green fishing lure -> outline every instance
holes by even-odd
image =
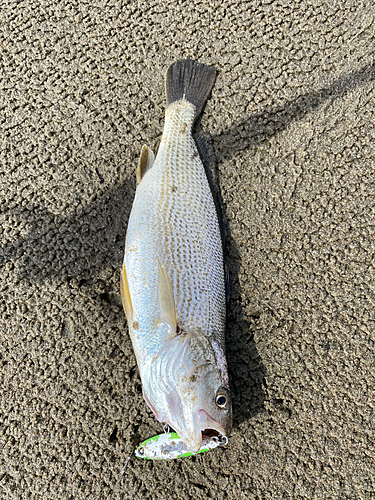
[[[154,460],[159,460],[178,459],[202,453],[218,447],[227,444],[228,440],[226,436],[214,437],[203,437],[202,441],[202,445],[199,451],[195,453],[190,451],[183,442],[176,432],[169,433],[164,433],[150,438],[141,443],[135,451],[135,456],[139,458]]]

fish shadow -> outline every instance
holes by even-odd
[[[297,98],[283,105],[270,106],[262,112],[234,125],[221,133],[211,137],[201,129],[202,116],[197,120],[196,128],[197,144],[204,161],[214,196],[218,199],[217,204],[219,218],[223,219],[222,230],[225,259],[229,271],[231,292],[227,312],[226,346],[227,350],[228,366],[234,398],[233,404],[234,422],[235,427],[263,411],[267,388],[266,382],[267,372],[257,349],[254,337],[255,332],[260,329],[259,322],[261,311],[253,311],[250,315],[246,313],[241,300],[243,296],[239,281],[239,272],[241,261],[240,251],[235,241],[231,236],[230,225],[225,213],[225,207],[221,201],[220,193],[219,164],[227,161],[242,151],[248,151],[268,141],[274,136],[283,131],[292,123],[302,119],[311,112],[318,109],[327,102],[332,102],[358,87],[375,78],[375,62],[347,75],[338,78],[331,84]]]
[[[241,260],[239,250],[235,241],[232,237],[226,214],[226,208],[221,198],[220,183],[212,139],[200,129],[195,138],[207,175],[215,203],[221,231],[225,264],[227,291],[227,308],[226,347],[228,366],[233,403],[234,427],[236,427],[242,422],[251,418],[261,411],[265,397],[264,385],[265,381],[265,368],[258,353],[254,339],[254,335],[261,312],[253,312],[251,317],[246,318],[241,299],[243,295],[238,278]]]
[[[252,418],[263,410],[263,404],[266,398],[266,380],[267,372],[257,348],[254,337],[257,330],[260,329],[259,322],[261,311],[252,311],[251,315],[246,314],[242,302],[243,293],[240,286],[238,277],[240,265],[240,256],[237,245],[231,237],[228,228],[227,241],[226,261],[229,268],[231,288],[231,294],[227,311],[226,344],[228,367],[233,398],[233,422],[235,428],[244,421]]]

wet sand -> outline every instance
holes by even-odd
[[[374,84],[374,7],[361,2],[254,2],[166,3],[159,1],[119,2],[39,2],[28,0],[2,3],[0,121],[1,157],[0,440],[0,497],[6,499],[280,499],[375,499],[374,396],[375,295]],[[197,128],[206,143],[215,178],[219,181],[228,231],[225,251],[231,277],[231,300],[228,311],[227,345],[229,366],[234,395],[234,428],[228,446],[193,458],[160,463],[132,459],[121,475],[124,463],[139,442],[163,430],[143,401],[139,376],[119,295],[119,277],[127,223],[135,191],[135,169],[143,143],[157,151],[164,120],[164,74],[170,63],[186,56],[217,67],[219,77]]]

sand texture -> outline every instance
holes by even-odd
[[[186,2],[99,0],[95,1],[3,0],[0,6],[0,233],[0,499],[9,500],[245,499],[375,500],[375,263],[375,4],[362,1],[229,1]],[[119,279],[127,224],[136,188],[135,169],[143,143],[157,151],[164,122],[164,74],[170,63],[186,56],[218,68],[216,85],[196,129],[204,139],[215,178],[219,183],[228,227],[225,253],[231,276],[231,297],[226,338],[230,373],[234,396],[234,429],[227,447],[181,461],[157,463],[132,459],[122,475],[123,464],[139,442],[163,430],[143,401],[140,381],[119,294]]]

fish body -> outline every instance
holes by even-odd
[[[209,183],[192,134],[193,125],[212,87],[215,76],[215,69],[186,59],[177,62],[169,68],[166,76],[167,102],[164,131],[156,159],[147,146],[143,146],[137,173],[137,188],[127,230],[122,278],[122,296],[130,333],[142,381],[144,398],[159,421],[168,423],[178,434],[191,451],[200,450],[203,430],[208,429],[217,431],[221,435],[227,435],[231,426],[231,406],[224,340],[226,311],[225,286],[222,243],[217,213]]]

